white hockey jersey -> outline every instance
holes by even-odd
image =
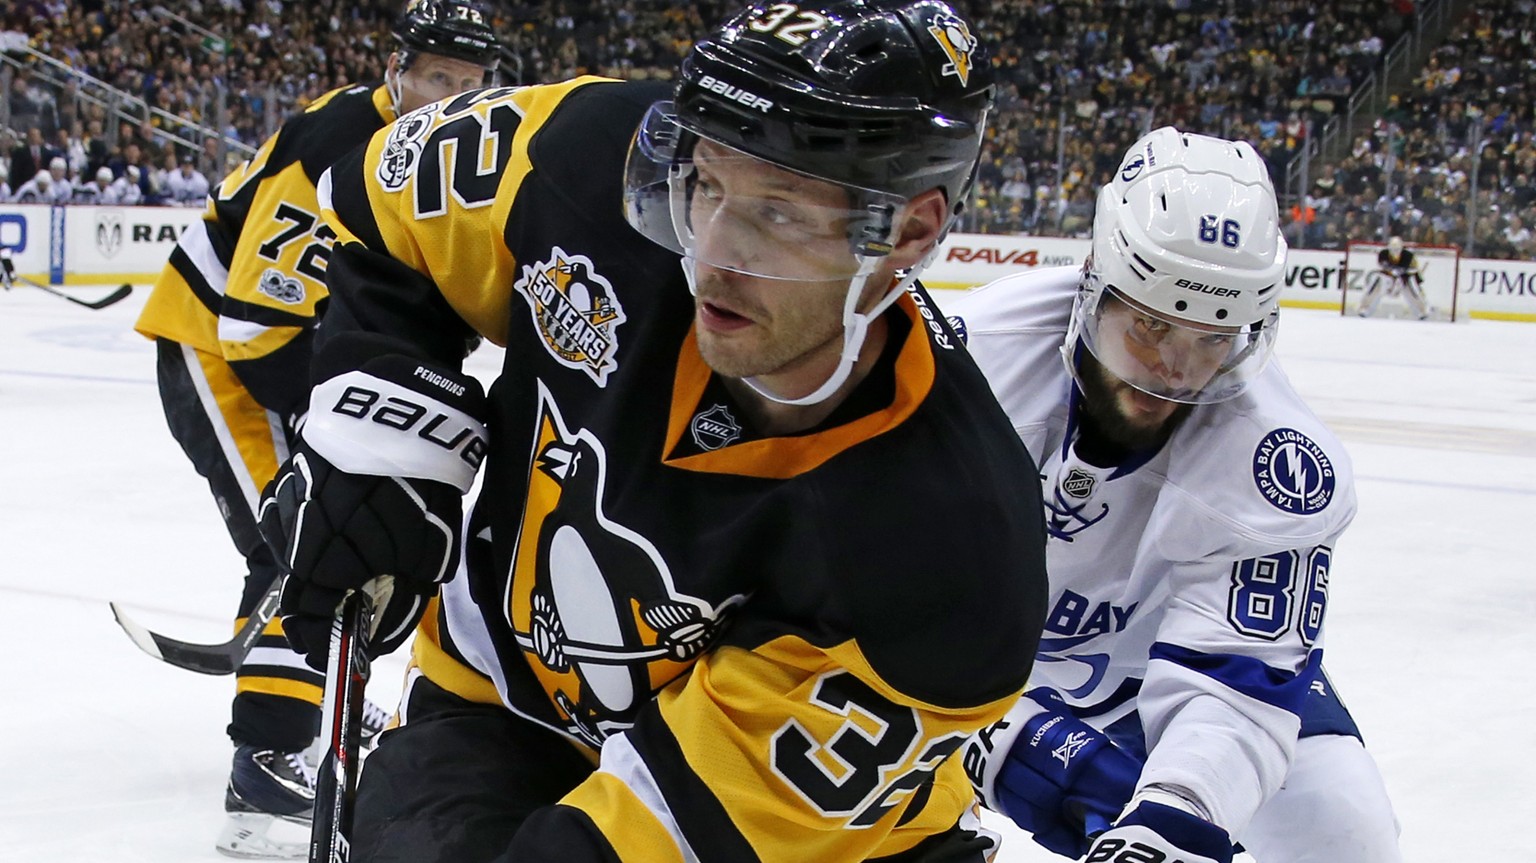
[[[1333,545],[1356,511],[1351,467],[1340,443],[1306,407],[1275,362],[1233,401],[1195,407],[1160,451],[1112,468],[1096,467],[1076,457],[1076,391],[1061,354],[1079,276],[1078,268],[1056,268],[1007,277],[944,305],[1040,469],[1048,530],[1049,613],[1029,687],[1048,686],[1058,691],[1081,718],[1102,729],[1137,712],[1149,754],[1139,787],[1155,783],[1188,788],[1208,809],[1214,822],[1236,835],[1286,776],[1297,736],[1301,706],[1321,658],[1322,628]]]

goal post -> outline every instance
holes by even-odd
[[[1341,315],[1360,315],[1364,310],[1372,316],[1411,320],[1420,317],[1406,286],[1381,269],[1378,255],[1388,247],[1384,242],[1350,240],[1347,245],[1342,283]],[[1459,246],[1405,243],[1404,248],[1413,252],[1430,320],[1458,321],[1459,278],[1461,251]]]

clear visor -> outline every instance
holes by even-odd
[[[633,140],[625,169],[625,201],[627,221],[651,240],[700,264],[762,278],[807,281],[847,280],[857,275],[868,258],[889,254],[896,215],[907,201],[899,196],[835,183],[790,171],[690,132],[679,124],[670,102],[653,104]]]
[[[1085,290],[1079,299],[1080,333],[1084,344],[1107,370],[1137,389],[1160,398],[1181,403],[1200,404],[1219,402],[1235,397],[1263,370],[1272,352],[1277,330],[1278,308],[1258,324],[1241,327],[1206,326],[1163,316],[1125,297],[1111,286],[1099,291]]]

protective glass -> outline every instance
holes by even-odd
[[[907,202],[900,196],[834,183],[788,170],[699,136],[683,127],[667,101],[652,106],[636,134],[625,166],[625,213],[630,224],[653,241],[698,263],[761,278],[803,281],[846,280],[856,275],[867,258],[888,254],[895,216]]]
[[[1158,314],[1107,285],[1096,291],[1091,283],[1078,298],[1079,330],[1084,343],[1103,367],[1136,389],[1166,400],[1194,404],[1215,403],[1233,398],[1261,373],[1272,353],[1278,323],[1278,308],[1258,324],[1240,327],[1205,326]]]

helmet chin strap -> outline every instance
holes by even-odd
[[[385,89],[390,98],[392,111],[397,119],[402,115],[401,104],[403,93],[403,86],[400,80],[401,72],[397,65],[396,70],[392,72],[386,68],[385,81]]]
[[[837,366],[827,380],[810,394],[797,398],[787,398],[774,393],[755,377],[747,377],[740,379],[760,396],[779,404],[801,406],[817,404],[825,400],[846,382],[851,373],[867,335],[870,324],[914,283],[922,266],[913,268],[901,278],[894,281],[890,289],[871,310],[863,313],[857,311],[858,301],[863,292],[863,287],[880,263],[881,256],[861,256],[860,268],[851,279],[843,314],[843,345]],[[685,256],[680,262],[691,291],[696,295],[694,259]]]
[[[851,278],[843,310],[843,344],[837,365],[830,376],[813,392],[798,398],[786,398],[775,393],[754,376],[740,379],[757,394],[775,403],[794,406],[814,405],[824,401],[839,389],[849,378],[868,334],[869,326],[915,282],[920,272],[936,257],[938,242],[934,246],[922,260],[893,282],[890,288],[868,312],[860,313],[857,309],[865,285],[884,259],[884,255],[858,255],[859,268]],[[683,249],[693,249],[695,239],[686,215],[686,181],[692,167],[674,164],[668,173],[669,197],[673,225]],[[680,260],[691,294],[697,295],[695,260],[685,254]]]

